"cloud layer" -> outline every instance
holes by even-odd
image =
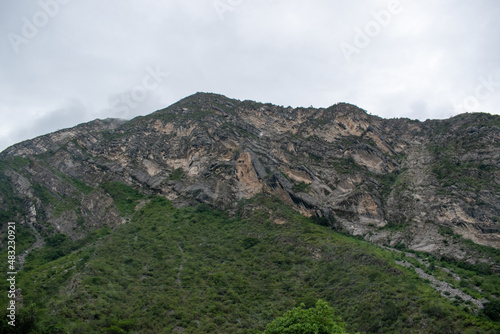
[[[155,111],[197,91],[214,92],[241,99],[250,99],[282,105],[325,107],[341,101],[355,104],[381,117],[444,118],[463,112],[481,111],[498,114],[500,109],[500,22],[496,17],[500,10],[500,2],[493,0],[464,1],[360,0],[348,2],[319,0],[304,1],[294,0],[182,0],[111,1],[41,0],[36,2],[4,2],[0,4],[0,102],[0,150],[16,142],[92,119],[109,117],[130,118]]]

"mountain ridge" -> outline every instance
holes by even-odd
[[[97,190],[82,197],[75,194],[74,179],[95,190],[104,181],[124,182],[147,193],[161,194],[179,205],[199,202],[230,209],[240,200],[250,198],[261,192],[274,194],[306,216],[316,216],[335,228],[380,244],[405,247],[474,262],[478,261],[476,251],[465,252],[459,249],[469,248],[463,241],[448,242],[450,232],[485,246],[500,248],[498,187],[500,183],[498,151],[500,116],[485,114],[463,114],[444,120],[382,119],[348,103],[339,103],[326,108],[288,108],[246,100],[242,101],[211,93],[195,93],[164,109],[126,121],[115,119],[97,120],[16,144],[0,153],[0,159],[27,158],[34,168],[23,166],[23,173],[7,168],[7,175],[14,188],[21,189],[15,195],[32,204],[23,204],[27,213],[33,207],[46,214],[48,226],[61,226],[64,221],[79,233],[63,227],[59,229],[73,238],[84,236],[86,228],[78,227],[77,220],[107,221],[114,226],[121,223],[111,200]],[[76,215],[59,208],[56,216],[54,204],[44,204],[33,188],[37,183],[55,198],[69,197],[74,202],[86,203],[100,199],[116,212],[110,217],[85,216],[83,208]],[[63,179],[58,173],[70,178],[71,182]]]
[[[446,120],[382,119],[348,103],[339,103],[327,108],[293,108],[227,98],[221,95],[201,93],[186,98],[162,110],[127,121],[115,119],[97,120],[19,143],[0,153],[0,251],[7,256],[8,225],[16,225],[17,288],[14,299],[18,308],[16,331],[0,320],[0,331],[16,333],[200,333],[260,333],[271,320],[303,302],[312,307],[318,299],[325,299],[345,321],[349,332],[374,333],[495,333],[499,328],[500,290],[499,210],[500,206],[500,117],[486,114],[465,114]],[[9,290],[5,279],[1,289]]]

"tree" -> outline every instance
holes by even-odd
[[[305,309],[305,305],[303,304],[289,311],[283,316],[276,319],[267,325],[266,329],[263,334],[347,334],[345,326],[340,317],[336,317],[332,308],[324,301],[318,300],[314,308]]]
[[[492,301],[484,304],[484,311],[483,309],[484,314],[494,321],[500,321],[500,300],[494,300]]]

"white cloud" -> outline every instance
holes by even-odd
[[[0,70],[0,150],[16,141],[99,117],[130,117],[155,111],[197,91],[211,91],[242,99],[251,99],[289,106],[328,106],[340,101],[353,103],[373,113],[384,117],[441,118],[464,112],[463,101],[476,96],[477,87],[492,75],[500,81],[496,71],[500,68],[500,22],[496,17],[500,3],[494,0],[480,0],[475,2],[443,0],[439,2],[400,0],[402,12],[391,17],[389,24],[381,26],[368,45],[347,62],[339,47],[340,43],[352,43],[358,29],[364,29],[375,21],[373,13],[387,9],[392,0],[341,2],[337,1],[259,0],[232,2],[233,8],[220,19],[212,0],[171,1],[149,0],[141,2],[129,0],[105,2],[91,0],[83,2],[72,1],[61,7],[59,11],[16,56],[7,39],[8,32],[22,32],[23,17],[32,17],[40,8],[39,3],[5,2],[0,5],[0,60],[4,65]],[[168,78],[135,107],[120,114],[113,106],[113,97],[128,93],[143,80],[146,67],[159,65],[169,74]],[[493,87],[491,94],[481,94],[475,109],[492,113],[500,113],[500,87]]]

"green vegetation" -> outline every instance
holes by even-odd
[[[13,189],[9,178],[0,170],[0,197],[5,206],[4,208],[0,208],[0,223],[5,223],[11,221],[15,221],[19,214],[22,214],[24,211],[22,207],[22,199],[15,194]]]
[[[66,198],[58,203],[55,207],[53,213],[56,218],[61,216],[64,212],[71,211],[77,209],[79,205],[78,201],[72,198]]]
[[[31,163],[31,160],[19,157],[14,157],[0,161],[0,197],[6,209],[0,210],[0,222],[17,221],[20,215],[25,213],[22,200],[14,193],[10,179],[5,175],[5,170],[10,169],[22,174],[25,166]],[[79,202],[77,198],[62,195],[62,194],[55,193],[44,186],[40,184],[34,184],[33,189],[35,196],[39,198],[43,204],[50,206],[53,210],[54,216],[59,217],[63,212],[74,210],[79,206]],[[83,194],[86,195],[93,191],[92,187],[86,185],[83,181],[70,177],[59,171],[48,168],[61,179],[74,187]],[[42,211],[41,215],[45,214]]]
[[[19,223],[15,223],[16,246],[15,244],[17,254],[18,254],[24,251],[28,248],[34,243],[36,239],[33,233],[29,227]],[[4,233],[2,241],[2,245],[7,245],[8,241],[8,234]],[[5,252],[0,253],[3,255],[8,253]],[[6,251],[5,247],[2,251]],[[6,254],[4,258],[8,258]]]
[[[157,115],[154,117],[162,120],[166,122],[175,122],[184,123],[190,121],[197,120],[201,120],[214,114],[212,110],[208,110],[200,109],[199,106],[192,106],[197,109],[195,109],[187,113],[181,113],[170,110],[163,111],[160,115]]]
[[[482,161],[477,159],[470,161],[462,161],[461,158],[465,152],[472,152],[480,150],[486,142],[492,141],[488,136],[491,131],[486,131],[472,135],[463,129],[463,135],[449,138],[443,143],[436,143],[428,149],[433,156],[434,160],[432,171],[436,176],[438,180],[443,187],[455,186],[463,190],[477,191],[494,187],[494,190],[500,191],[500,187],[494,181],[494,173],[495,169],[494,165],[486,164]],[[479,115],[478,118],[484,118],[484,127],[499,125],[494,123],[498,123],[498,117],[490,120],[484,115]],[[472,123],[464,123],[464,126],[470,127]],[[480,129],[480,126],[475,127]]]
[[[494,127],[492,126],[500,127],[500,122],[499,118],[495,115],[490,114],[486,113],[464,113],[445,120],[434,120],[434,130],[436,135],[445,134],[450,134],[453,125],[460,125],[452,132],[465,132],[466,129],[473,125],[479,129],[483,127]]]
[[[87,185],[82,181],[75,178],[73,178],[59,171],[54,171],[57,176],[73,186],[82,193],[82,194],[87,195],[92,192],[95,189]]]
[[[322,162],[324,160],[322,156],[312,153],[310,153],[308,154],[310,159],[315,162],[318,163]]]
[[[368,189],[370,193],[376,193],[376,190],[380,195],[380,199],[385,205],[387,200],[387,199],[395,187],[397,183],[400,179],[399,174],[393,173],[389,173],[381,175],[369,172],[370,177],[372,182],[368,183]]]
[[[489,315],[496,306],[492,303],[487,314],[473,315],[467,308],[441,297],[412,271],[395,265],[393,260],[400,255],[318,225],[275,198],[263,195],[241,202],[234,217],[206,206],[175,208],[163,197],[151,197],[142,208],[135,210],[136,205],[144,196],[127,186],[117,183],[108,183],[102,186],[114,199],[121,212],[130,216],[132,220],[111,232],[107,229],[96,231],[83,240],[73,241],[62,235],[47,237],[44,248],[31,252],[26,261],[25,269],[19,273],[17,286],[22,289],[24,305],[32,305],[33,313],[20,312],[18,321],[30,324],[39,333],[171,333],[183,328],[184,333],[259,333],[284,324],[285,320],[273,320],[303,303],[311,309],[320,298],[332,307],[320,302],[312,311],[301,307],[288,313],[297,315],[287,318],[306,319],[311,325],[320,320],[315,315],[329,313],[325,326],[331,318],[338,328],[343,328],[338,318],[330,317],[332,312],[345,320],[347,331],[395,333],[408,332],[460,332],[464,331],[491,332],[500,328]],[[479,275],[476,279],[484,288],[491,282]],[[273,223],[277,217],[287,223],[280,225]],[[0,297],[1,304],[6,304],[6,294]],[[6,282],[1,282],[0,288],[7,290]]]
[[[386,173],[388,174],[378,175],[376,176],[379,181],[380,185],[380,193],[383,199],[385,200],[390,194],[397,180],[398,176],[396,174],[390,173]]]
[[[382,228],[385,229],[393,231],[402,231],[406,229],[409,225],[411,223],[407,221],[401,222],[388,221],[386,225]]]
[[[86,155],[90,155],[89,154],[86,148],[79,144],[78,139],[75,138],[75,139],[70,140],[70,142],[72,142],[78,150],[79,150]]]
[[[11,157],[0,160],[0,171],[3,171],[9,168],[19,172],[21,169],[30,163],[30,159],[16,156],[12,157]]]
[[[167,122],[177,122],[186,124],[188,122],[193,121],[198,121],[214,115],[217,112],[221,112],[233,114],[235,106],[243,103],[237,100],[231,99],[224,96],[215,94],[195,94],[184,99],[169,107],[146,116],[139,117],[126,124],[125,127],[133,127],[138,122],[151,119],[157,120],[158,119]]]
[[[94,189],[91,187],[85,184],[84,182],[74,178],[71,178],[71,181],[74,186],[85,195],[87,195],[91,193]]]
[[[295,192],[304,192],[304,193],[308,192],[308,190],[309,186],[311,185],[306,183],[302,181],[293,185],[292,190]]]
[[[492,320],[496,321],[500,321],[500,300],[496,300],[486,304],[484,310],[484,314],[490,318]]]
[[[55,196],[45,187],[39,184],[35,184],[34,186],[33,184],[33,189],[36,196],[37,197],[45,204],[49,204],[53,206],[57,206],[61,199]]]
[[[0,160],[0,203],[3,203],[4,207],[0,207],[0,223],[4,223],[16,220],[18,216],[24,214],[25,212],[22,205],[22,199],[16,195],[13,188],[9,177],[4,173],[10,169],[20,173],[22,168],[29,164],[31,160],[21,157],[13,157]]]
[[[479,245],[471,241],[472,240],[465,239],[460,235],[453,232],[452,228],[446,227],[441,226],[439,229],[439,233],[444,236],[449,240],[451,240],[454,242],[460,242],[468,247],[470,251],[474,252],[481,258],[489,258],[493,263],[498,264],[500,263],[500,249],[496,249],[488,246]],[[461,265],[466,267],[466,264]],[[483,263],[483,267],[485,266]]]
[[[60,258],[68,255],[75,251],[76,251],[96,240],[111,233],[111,229],[105,227],[90,233],[82,239],[72,241],[70,238],[63,234],[58,233],[44,239],[44,248],[34,250],[26,257],[26,264],[24,269],[28,271],[39,268]]]
[[[432,170],[443,187],[446,187],[455,185],[465,190],[472,189],[479,191],[484,188],[485,185],[492,184],[494,167],[482,164],[470,163],[463,163],[443,151],[439,157]]]
[[[269,324],[267,326],[263,334],[324,334],[346,334],[345,325],[339,317],[335,317],[334,311],[326,302],[319,300],[314,308],[306,309],[304,304],[287,312],[285,315],[274,320]]]
[[[116,182],[106,182],[100,185],[113,199],[116,206],[120,213],[125,216],[129,216],[133,214],[136,206],[140,200],[144,199],[144,195],[138,191],[122,183]]]
[[[171,180],[180,180],[184,178],[185,176],[185,174],[182,168],[177,168],[171,173],[168,179]]]
[[[343,174],[347,174],[362,170],[361,166],[357,164],[352,156],[347,157],[349,158],[344,159],[340,159],[336,160],[331,163],[333,167],[338,173]]]
[[[405,253],[399,253],[398,260],[404,259],[422,270],[426,273],[432,275],[437,279],[445,282],[478,300],[486,300],[485,309],[481,311],[483,315],[487,315],[490,319],[494,319],[488,311],[488,308],[494,307],[499,300],[500,290],[500,277],[497,273],[493,273],[489,264],[480,262],[473,264],[449,258],[436,258],[435,256],[422,252],[404,249]],[[467,307],[471,307],[471,302],[464,302],[460,297],[452,301],[455,306]],[[498,252],[495,248],[491,253]]]
[[[61,216],[63,212],[74,210],[79,207],[79,202],[75,198],[67,197],[63,196],[59,194],[55,195],[45,187],[39,184],[34,184],[33,189],[35,194],[44,204],[49,205],[53,208],[53,213],[56,218]]]

